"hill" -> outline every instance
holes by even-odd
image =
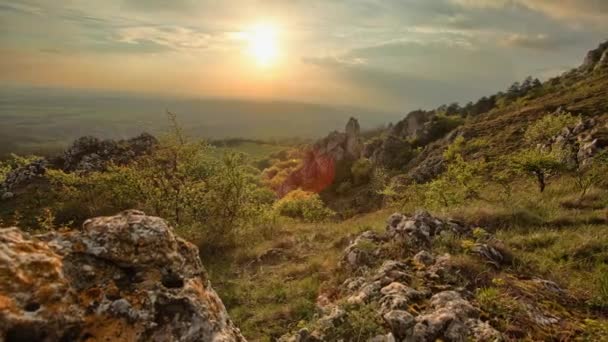
[[[3,87],[0,93],[0,119],[3,123],[0,129],[0,157],[12,153],[26,154],[31,153],[47,155],[59,152],[67,147],[71,141],[86,135],[115,139],[125,139],[144,132],[159,135],[167,129],[166,110],[177,113],[187,134],[197,138],[214,139],[229,138],[269,139],[318,138],[329,129],[337,128],[351,116],[355,115],[366,118],[364,125],[370,128],[397,119],[399,114],[358,108],[338,107],[293,102],[232,100],[226,99],[196,99],[159,97],[101,92],[35,88],[19,88]]]

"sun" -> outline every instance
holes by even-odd
[[[265,67],[273,65],[276,61],[279,53],[278,40],[278,31],[273,25],[267,24],[256,24],[247,34],[247,39],[249,47],[249,51],[258,64]]]

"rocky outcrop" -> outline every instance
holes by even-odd
[[[402,168],[412,159],[414,155],[412,142],[419,140],[426,141],[429,129],[429,125],[436,113],[419,110],[410,113],[402,120],[388,129],[386,136],[382,138],[378,138],[367,143],[364,150],[364,156],[377,164],[390,169],[398,169]]]
[[[72,144],[62,155],[54,157],[48,160],[43,158],[36,160],[29,164],[9,172],[4,182],[0,183],[0,199],[5,200],[13,198],[17,194],[19,189],[32,183],[37,179],[41,179],[46,172],[47,168],[59,169],[68,172],[85,173],[106,170],[110,164],[125,165],[131,162],[136,158],[149,153],[155,148],[158,143],[157,139],[150,134],[144,133],[136,137],[126,140],[101,140],[97,138],[88,136],[77,139]]]
[[[6,341],[245,341],[231,321],[220,299],[211,287],[195,246],[176,236],[164,220],[136,211],[126,211],[118,215],[87,220],[80,231],[55,232],[32,237],[15,228],[0,228],[0,340]]]
[[[48,162],[44,159],[38,159],[25,166],[10,171],[5,178],[4,182],[0,183],[0,199],[4,200],[9,199],[15,196],[15,190],[24,185],[28,184],[41,177],[46,173],[46,169]]]
[[[564,128],[560,133],[545,143],[539,146],[542,149],[548,150],[567,151],[564,155],[565,162],[572,166],[584,166],[592,160],[594,156],[604,149],[608,148],[608,125],[599,123],[596,119],[592,118],[580,120],[575,126]],[[555,113],[561,113],[561,108]]]
[[[602,43],[595,49],[588,52],[584,60],[583,64],[579,67],[579,71],[584,72],[588,72],[598,70],[601,68],[604,68],[608,66],[608,40],[607,42]]]
[[[103,171],[111,163],[119,165],[124,165],[130,162],[136,157],[149,153],[158,143],[157,139],[150,134],[144,133],[136,137],[126,140],[101,140],[97,138],[89,136],[82,137],[76,140],[63,154],[63,155],[53,159],[52,162],[56,167],[68,172],[82,172]]]
[[[466,272],[460,265],[458,257],[447,254],[434,254],[432,246],[439,239],[465,245],[471,257],[492,268],[498,269],[510,262],[508,254],[499,247],[500,243],[492,235],[481,229],[474,229],[458,221],[442,219],[421,211],[413,215],[394,214],[390,216],[384,233],[368,231],[356,236],[351,244],[344,251],[341,266],[351,276],[340,286],[341,294],[332,302],[324,301],[324,305],[319,307],[320,317],[308,326],[293,334],[283,336],[279,341],[294,342],[303,342],[350,339],[350,320],[372,322],[380,322],[373,335],[360,340],[384,342],[467,341],[501,341],[512,336],[504,336],[504,332],[492,325],[495,321],[492,313],[484,311],[473,294],[461,284],[474,281],[470,279],[463,282]],[[525,319],[551,331],[568,322],[568,316],[560,317],[548,311],[546,307],[537,303],[538,299],[557,301],[567,297],[557,284],[546,280],[526,277],[522,280],[510,275],[495,283],[505,287],[505,293],[513,293],[512,304],[523,309],[520,313]],[[402,259],[395,256],[396,248],[405,255]],[[372,311],[361,311],[361,308],[372,308]],[[367,312],[367,316],[362,317],[362,312]],[[362,332],[354,333],[355,338]]]
[[[360,127],[358,122],[355,118],[350,118],[343,133],[334,131],[306,150],[301,167],[291,173],[279,187],[277,191],[280,196],[284,196],[291,191],[299,188],[303,190],[317,193],[332,185],[336,177],[337,171],[341,165],[357,160],[361,157],[363,149],[363,145],[360,133]]]

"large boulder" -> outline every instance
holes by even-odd
[[[80,231],[55,232],[32,237],[15,228],[0,228],[0,341],[245,341],[231,321],[220,299],[212,288],[199,257],[195,246],[176,236],[164,220],[136,211],[126,211],[118,215],[87,220]]]
[[[344,133],[338,132],[333,132],[323,139],[319,140],[312,146],[306,150],[301,167],[289,174],[283,183],[278,187],[277,192],[281,197],[292,191],[299,188],[303,190],[319,193],[334,183],[339,169],[343,166],[358,159],[362,156],[363,148],[359,124],[356,119],[350,118],[346,126]]]

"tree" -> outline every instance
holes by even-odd
[[[594,157],[586,163],[578,166],[574,171],[575,184],[579,192],[579,203],[591,188],[595,185],[603,181],[608,173],[608,151],[604,151]]]
[[[511,157],[511,164],[514,169],[520,172],[531,175],[536,179],[540,193],[545,191],[547,178],[552,175],[564,169],[565,165],[561,161],[559,156],[554,153],[541,150],[536,148],[532,148],[520,152]]]

